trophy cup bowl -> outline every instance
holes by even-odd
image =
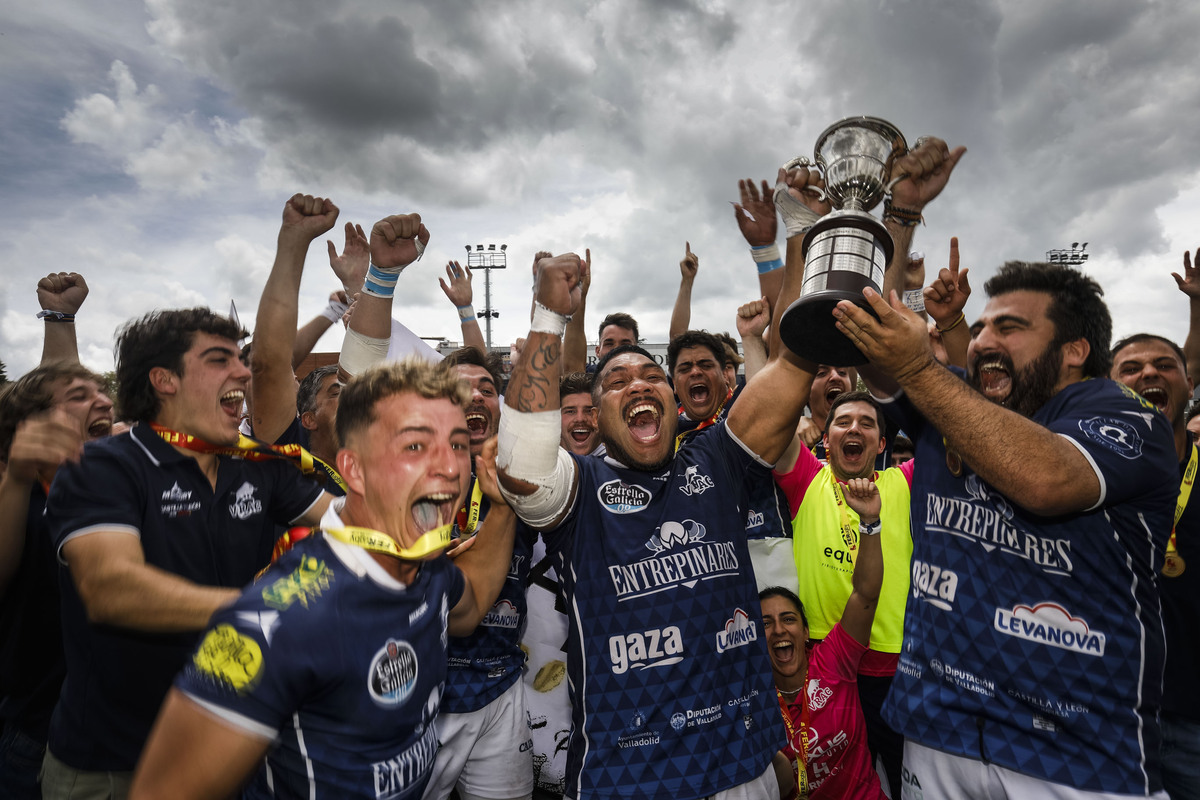
[[[784,344],[802,357],[819,364],[856,367],[868,360],[835,326],[832,311],[839,300],[849,300],[870,312],[862,291],[867,285],[881,292],[884,273],[895,248],[885,225],[866,212],[875,207],[888,191],[888,178],[892,161],[907,152],[904,137],[897,128],[884,120],[866,116],[845,119],[827,128],[819,138],[813,155],[824,177],[826,194],[836,210],[820,219],[805,235],[802,245],[805,267],[800,297],[782,314],[779,330]]]

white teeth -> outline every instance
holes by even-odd
[[[980,371],[990,370],[999,371],[1006,371],[1001,361],[992,361],[984,363],[979,366]]]
[[[474,413],[466,415],[467,422],[474,420],[486,421],[486,417],[484,415],[477,413]]]
[[[220,399],[221,402],[239,402],[243,401],[245,396],[244,391],[240,390],[231,390],[223,395]]]
[[[781,641],[776,643],[771,647],[774,649],[782,649],[791,647],[795,646],[791,643],[786,641]]]
[[[651,412],[656,420],[659,418],[659,412],[652,404],[644,403],[636,406],[630,410],[627,417],[630,422],[639,414],[645,412]]]
[[[444,502],[453,499],[454,495],[448,492],[443,492],[441,493],[434,493],[426,496],[423,500],[435,502]]]

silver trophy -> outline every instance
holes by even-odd
[[[908,152],[904,138],[898,128],[881,119],[863,116],[845,119],[827,128],[818,139],[813,155],[825,181],[825,195],[835,210],[818,221],[805,235],[801,246],[806,266],[800,296],[784,313],[779,323],[783,343],[799,355],[819,364],[854,366],[866,363],[867,359],[835,326],[832,310],[839,300],[849,300],[870,311],[862,292],[867,285],[880,292],[885,270],[893,254],[894,244],[885,226],[869,213],[890,190],[888,177],[893,161]]]

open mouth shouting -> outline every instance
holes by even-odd
[[[489,409],[481,404],[468,406],[465,412],[467,425],[472,445],[481,443],[492,436],[492,419]]]
[[[112,430],[113,422],[111,416],[107,416],[93,420],[88,426],[87,431],[87,437],[91,440],[102,438],[109,435]]]
[[[656,402],[643,399],[638,399],[627,406],[625,413],[625,419],[631,435],[636,443],[650,444],[656,441],[660,434],[662,418],[662,409]]]
[[[222,395],[219,402],[225,414],[235,420],[240,420],[243,406],[245,399],[245,392],[241,389],[233,389]]]
[[[769,656],[777,672],[786,673],[798,662],[798,649],[795,642],[788,638],[780,638],[769,645]]]
[[[572,426],[568,432],[569,438],[576,444],[582,447],[586,445],[596,432],[595,427],[586,422],[579,422]]]
[[[1003,403],[1009,396],[1012,390],[1013,380],[1013,370],[1011,361],[999,355],[989,355],[976,358],[974,366],[974,371],[979,390],[989,399],[998,403]]]
[[[412,503],[412,510],[411,514],[415,531],[418,537],[436,528],[452,523],[457,511],[458,493],[444,491],[426,494]]]
[[[1169,395],[1165,387],[1157,385],[1151,386],[1143,386],[1136,389],[1139,394],[1145,399],[1157,407],[1162,413],[1167,414],[1170,401]]]

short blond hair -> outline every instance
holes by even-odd
[[[470,393],[466,382],[461,380],[450,366],[443,362],[433,363],[413,355],[403,360],[375,365],[352,378],[340,392],[336,420],[336,428],[339,441],[344,443],[355,433],[370,426],[376,419],[375,408],[379,401],[407,391],[428,399],[444,398],[463,408],[470,402]]]

